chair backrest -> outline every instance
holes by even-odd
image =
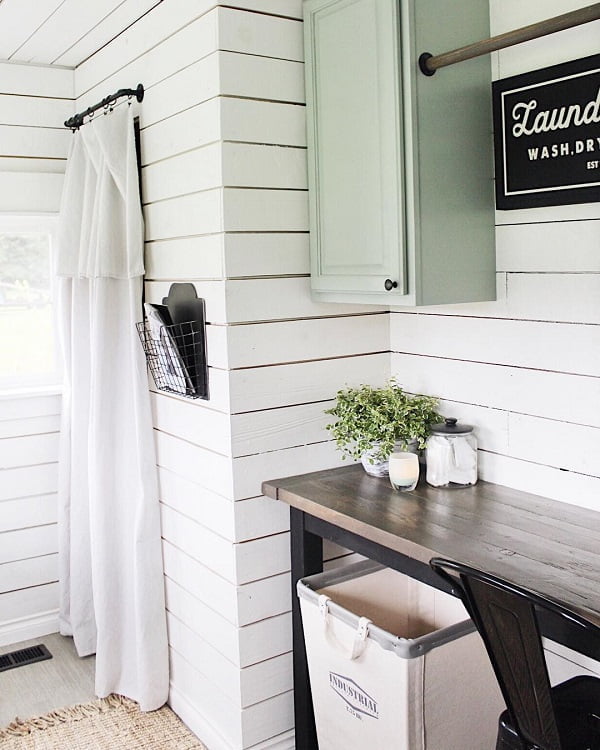
[[[551,695],[551,690],[536,612],[540,609],[550,611],[578,626],[596,631],[595,626],[554,602],[499,578],[454,561],[434,557],[430,562],[432,569],[453,586],[465,605],[484,642],[506,703],[513,727],[523,741],[548,750],[562,750]]]

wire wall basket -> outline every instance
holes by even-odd
[[[191,321],[158,327],[147,320],[136,324],[136,326],[149,368],[158,390],[169,392],[192,398],[208,398],[208,389],[204,329],[200,321]]]

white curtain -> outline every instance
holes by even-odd
[[[59,314],[65,373],[59,476],[60,628],[63,635],[72,635],[80,656],[96,653],[96,693],[100,698],[115,692],[137,700],[144,711],[163,706],[168,695],[168,659],[156,471],[146,366],[134,324],[140,319],[143,269],[143,223],[140,205],[133,119],[130,106],[120,106],[110,115],[97,117],[74,134],[65,177],[56,256],[59,291]]]

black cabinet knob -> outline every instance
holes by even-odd
[[[384,285],[386,290],[389,291],[398,287],[398,283],[397,281],[393,281],[389,278],[385,280]]]

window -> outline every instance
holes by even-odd
[[[19,217],[0,216],[0,390],[47,385],[54,385],[60,383],[55,330],[55,320],[53,302],[53,275],[51,258],[52,244],[56,220],[55,216]]]

